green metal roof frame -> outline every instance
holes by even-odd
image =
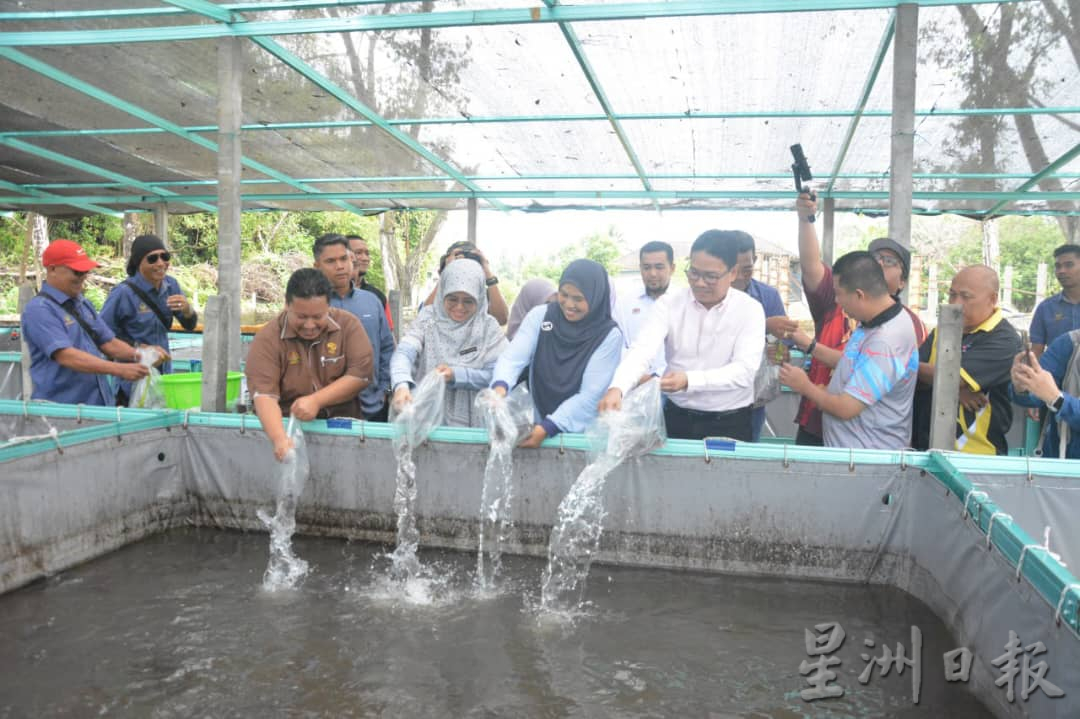
[[[216,152],[217,144],[197,134],[217,131],[212,125],[181,127],[11,48],[197,40],[245,36],[366,119],[350,121],[245,124],[244,131],[374,126],[443,172],[446,176],[295,179],[244,157],[244,165],[297,189],[299,193],[251,193],[241,196],[244,202],[328,201],[356,213],[348,199],[422,200],[427,199],[483,199],[497,209],[507,209],[499,199],[646,199],[656,208],[660,199],[774,199],[790,193],[718,190],[656,191],[651,179],[780,179],[777,175],[669,175],[647,174],[622,125],[636,120],[783,117],[847,117],[851,119],[822,196],[840,199],[884,199],[889,193],[868,191],[834,192],[837,179],[886,179],[888,174],[840,173],[851,143],[862,117],[887,117],[892,113],[865,109],[890,46],[895,27],[895,11],[890,16],[854,111],[792,111],[619,114],[614,110],[570,23],[668,17],[886,9],[905,4],[895,0],[675,0],[660,2],[561,5],[558,0],[544,0],[544,7],[406,13],[308,19],[250,21],[237,13],[382,4],[373,0],[304,0],[218,4],[202,0],[164,0],[174,7],[0,13],[0,21],[55,20],[172,16],[192,13],[216,21],[212,24],[64,31],[0,32],[0,55],[154,125],[150,128],[0,132],[0,143],[112,179],[115,183],[3,183],[2,188],[25,193],[28,197],[0,198],[5,203],[34,206],[62,204],[88,210],[106,210],[95,203],[183,203],[209,209],[214,196],[174,194],[169,186],[216,184],[211,180],[173,183],[135,180],[23,142],[18,138],[168,132]],[[598,114],[386,119],[271,39],[274,35],[557,23],[604,113]],[[400,125],[466,124],[557,121],[603,121],[611,125],[635,171],[635,175],[529,175],[504,178],[464,174],[396,127]],[[962,210],[965,215],[994,216],[1014,202],[1034,197],[1027,192],[1046,178],[1072,179],[1063,168],[1080,154],[1079,143],[1041,171],[1030,175],[1003,173],[914,174],[923,179],[1026,179],[1010,192],[914,192],[915,200],[979,200],[996,202],[989,210]],[[498,191],[484,188],[477,183],[513,180],[636,179],[644,185],[641,191],[609,190]],[[355,182],[456,182],[467,190],[325,193],[313,185],[344,180]],[[969,108],[916,111],[921,116],[961,116],[1029,114],[1080,114],[1080,107],[1031,108]],[[148,191],[147,195],[87,196],[50,196],[41,189],[113,188],[129,186]],[[1002,3],[998,0],[913,0],[922,7]],[[1080,191],[1036,192],[1039,201],[1080,201]],[[1080,214],[1078,210],[1047,210],[1045,214]],[[244,185],[273,182],[248,178]],[[1018,207],[1011,212],[1027,215],[1032,210]]]
[[[345,32],[577,22],[719,15],[811,12],[827,10],[853,10],[886,9],[909,3],[928,7],[964,4],[999,4],[1024,0],[892,0],[673,0],[664,2],[559,5],[543,7],[410,13],[329,18],[284,20],[96,30],[15,32],[0,33],[0,46],[61,46],[215,39],[225,37],[259,37],[334,32]],[[344,0],[330,5],[341,6],[362,4]]]
[[[30,69],[70,88],[153,125],[160,130],[178,136],[214,153],[218,151],[218,143],[190,132],[173,123],[131,103],[17,50],[0,46],[0,56]],[[250,158],[242,157],[240,161],[243,165],[303,191],[317,190]],[[40,154],[41,150],[23,143],[16,145],[11,137],[3,137],[0,142],[33,154]],[[360,214],[365,214],[361,209],[338,199],[335,204],[343,209]],[[102,169],[87,167],[78,168],[93,174],[109,177],[115,174]],[[201,202],[187,203],[206,211],[216,212],[216,206]],[[128,179],[127,184],[147,190],[148,184]],[[181,197],[178,193],[166,192],[170,196]]]

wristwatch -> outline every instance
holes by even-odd
[[[487,287],[491,287],[499,283],[498,277],[493,275],[485,280],[485,284]]]
[[[1059,393],[1058,397],[1051,403],[1046,404],[1052,412],[1056,413],[1060,412],[1063,407],[1065,398],[1064,394]]]

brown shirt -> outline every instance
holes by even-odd
[[[283,415],[288,415],[292,404],[296,399],[324,388],[343,376],[348,375],[362,379],[364,388],[374,380],[373,350],[364,328],[358,319],[347,311],[330,308],[328,326],[316,340],[304,341],[289,328],[285,310],[258,331],[251,344],[246,363],[247,383],[252,397],[271,396],[277,398]],[[346,416],[359,418],[363,416],[357,396],[343,403],[325,408],[320,413],[320,417]]]

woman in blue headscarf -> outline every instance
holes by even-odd
[[[536,448],[546,438],[562,432],[582,432],[596,417],[598,403],[609,385],[620,358],[623,339],[611,315],[610,290],[607,271],[593,260],[580,259],[570,262],[559,280],[557,301],[535,307],[525,317],[507,351],[500,356],[493,374],[492,389],[504,396],[525,367],[529,368],[529,389],[536,408],[535,425],[531,433],[519,446]]]

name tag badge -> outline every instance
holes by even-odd
[[[476,353],[478,351],[478,347],[474,346],[462,350],[459,354],[461,356],[465,356]]]
[[[343,356],[329,357],[325,356],[321,356],[320,359],[321,366],[325,367],[328,363],[331,364],[335,364],[339,361],[343,359]]]

